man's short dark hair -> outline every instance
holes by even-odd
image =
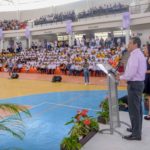
[[[140,48],[141,48],[141,41],[139,37],[132,37],[131,39],[133,42],[133,44],[137,44],[137,47]]]

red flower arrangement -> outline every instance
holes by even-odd
[[[77,114],[73,117],[72,117],[71,121],[67,122],[65,125],[73,124],[73,125],[68,134],[68,137],[63,140],[61,144],[61,147],[65,149],[65,147],[67,147],[69,150],[72,149],[77,150],[81,149],[81,148],[90,138],[94,136],[99,129],[99,125],[96,118],[94,118],[90,116],[88,116],[88,110],[86,109],[81,110],[77,111]],[[68,148],[68,144],[70,147]]]
[[[81,118],[89,117],[87,116],[88,110],[84,109],[81,111],[77,111],[77,116],[75,118],[78,120],[76,121],[81,121]],[[91,121],[88,119],[84,119],[86,120],[83,120],[84,125],[90,125]]]
[[[83,109],[81,113],[81,114],[82,117],[86,117],[87,116],[88,110],[84,109]]]
[[[90,116],[88,116],[88,112],[90,112],[86,109],[82,109],[84,110],[78,110],[76,115],[73,118],[72,116],[72,120],[66,123],[66,125],[70,124],[74,124],[74,125],[71,130],[70,133],[70,134],[75,136],[75,134],[80,134],[77,136],[81,137],[79,136],[84,136],[90,132],[94,130],[97,131],[99,128],[99,126],[95,118],[94,118]]]
[[[81,111],[78,110],[77,113],[76,119],[79,120],[80,120],[81,117],[86,117],[88,112],[88,110],[84,109]]]

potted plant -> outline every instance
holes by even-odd
[[[109,110],[108,97],[107,97],[101,102],[100,106],[101,110],[100,112],[97,112],[98,116],[98,122],[105,124],[107,124],[109,120]]]
[[[119,111],[128,111],[128,96],[126,95],[118,99],[119,109]]]
[[[62,142],[61,145],[61,150],[80,150],[82,146],[81,145],[79,142],[77,137],[69,136],[71,137],[65,137]]]
[[[97,117],[98,122],[105,124],[107,124],[109,121],[109,101],[107,96],[101,103],[100,105],[101,111],[97,112],[98,118]],[[126,110],[128,107],[126,103],[125,104],[124,99],[127,97],[125,96],[121,98],[120,98],[118,102],[119,108],[119,110]]]
[[[80,145],[82,146],[88,141],[97,133],[99,129],[99,125],[96,119],[90,116],[88,116],[88,110],[85,110],[85,109],[81,111],[76,112],[78,113],[73,117],[72,117],[71,121],[67,122],[65,125],[73,124],[73,125],[69,133],[69,137],[67,139],[67,143],[69,140],[69,142],[73,140],[75,145],[76,142],[76,149],[74,150],[79,150]],[[71,149],[66,149],[65,143],[66,143],[66,139],[65,141],[63,140],[61,144],[61,148],[64,148],[65,146],[65,149],[62,150],[69,150]]]

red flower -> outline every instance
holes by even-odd
[[[88,111],[89,110],[83,109],[81,113],[81,114],[83,117],[87,116]]]
[[[86,125],[90,125],[91,123],[92,122],[88,119],[87,119],[82,122]]]

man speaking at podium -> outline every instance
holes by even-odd
[[[117,78],[121,79],[119,80],[123,80],[127,81],[128,100],[128,107],[131,124],[131,128],[127,128],[127,131],[132,132],[132,134],[128,136],[124,136],[124,139],[129,140],[141,140],[142,124],[143,115],[142,110],[142,95],[144,88],[144,84],[146,69],[146,59],[140,48],[141,46],[141,42],[140,38],[136,37],[134,37],[130,39],[128,46],[128,50],[130,53],[130,55],[127,64],[124,74]]]

